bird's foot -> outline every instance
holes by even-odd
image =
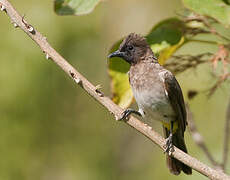
[[[142,116],[141,113],[133,109],[129,108],[127,109],[122,113],[122,117],[119,119],[117,120],[126,120],[132,113],[136,114],[140,116]]]
[[[174,148],[172,140],[173,140],[173,137],[171,133],[167,139],[166,138],[166,143],[165,148],[166,148],[164,152],[169,154],[169,155],[173,154],[171,153],[174,152]]]

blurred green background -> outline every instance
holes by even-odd
[[[19,29],[15,29],[5,14],[1,12],[0,23],[0,105],[0,180],[7,180],[46,180],[50,179],[61,180],[79,179],[84,180],[131,179],[138,180],[143,179],[147,180],[158,179],[205,179],[205,177],[194,171],[192,176],[187,176],[183,174],[176,176],[171,175],[166,167],[165,154],[151,142],[123,123],[115,121],[111,115],[101,106],[91,98],[56,66],[52,61],[46,60],[44,55],[33,41]],[[103,91],[106,95],[110,95],[110,82],[107,73],[107,55],[112,44],[124,36],[131,32],[146,34],[156,23],[165,18],[175,16],[183,7],[180,0],[171,1],[167,0],[106,0],[99,4],[91,14],[84,16],[57,16],[53,11],[53,0],[30,1],[26,0],[15,1],[10,1],[21,14],[25,14],[28,21],[47,38],[51,45],[95,85],[102,84]],[[218,161],[222,159],[222,147],[225,112],[229,97],[229,84],[224,84],[209,100],[204,92],[190,103],[198,128],[204,137],[211,152]],[[184,96],[189,89],[198,89],[205,90],[213,83],[214,79],[211,75],[210,65],[203,65],[195,70],[189,70],[177,77],[183,87]],[[209,165],[211,165],[202,152],[194,143],[190,135],[186,131],[186,138],[189,153]],[[193,43],[185,46],[179,51],[197,53],[207,51],[207,45],[203,46]],[[161,132],[161,125],[154,122],[154,128]],[[209,46],[209,51],[217,51],[216,47]],[[226,172],[230,172],[230,163],[228,163]]]

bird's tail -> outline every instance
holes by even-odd
[[[189,175],[192,174],[192,169],[188,166],[176,159],[168,155],[167,156],[167,165],[171,173],[175,175],[179,175],[181,171],[181,169],[184,173]],[[173,145],[175,146],[186,153],[187,153],[187,149],[185,143],[182,131],[178,129],[173,135]],[[165,136],[167,138],[170,134],[170,132],[167,128],[163,127]]]

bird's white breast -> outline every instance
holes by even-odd
[[[168,93],[165,88],[164,81],[165,75],[168,71],[163,69],[158,63],[147,63],[143,62],[143,63],[138,64],[135,66],[131,66],[130,72],[129,74],[130,78],[130,82],[134,96],[139,108],[139,112],[149,121],[150,120],[156,120],[160,121],[169,122],[169,120],[172,120],[175,115],[168,98]]]
[[[141,112],[145,119],[150,120],[156,120],[160,121],[169,122],[169,118],[170,119],[174,116],[174,112],[168,99],[167,94],[165,94],[165,91],[163,87],[158,84],[155,84],[153,88],[152,86],[152,89],[138,89],[138,90],[133,88],[133,92],[134,96],[139,108],[139,112]]]

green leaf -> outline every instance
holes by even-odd
[[[180,40],[177,44],[169,46],[170,47],[164,48],[161,52],[160,50],[160,55],[158,60],[161,65],[164,65],[167,60],[171,57],[174,52],[176,52],[177,49],[181,47],[184,43],[185,42],[185,38],[182,36]]]
[[[101,0],[55,0],[54,3],[54,8],[55,12],[59,15],[82,15],[87,14],[91,12],[92,12],[95,7],[100,1]]]
[[[146,37],[147,40],[154,53],[158,55],[160,64],[164,64],[178,48],[182,46],[184,42],[183,30],[184,26],[183,22],[176,18],[171,18],[166,20],[162,21],[153,27],[153,28],[150,32]],[[113,97],[113,101],[121,107],[126,109],[133,101],[133,96],[131,88],[129,84],[127,72],[128,72],[130,65],[122,59],[118,58],[109,59],[108,66],[109,70],[108,71],[111,78],[111,86]],[[114,45],[110,51],[110,53],[118,49],[120,44],[123,41],[121,40],[114,44]]]
[[[126,62],[123,60],[119,58],[111,58],[113,59],[109,59],[108,65],[109,71],[108,71],[111,78],[111,86],[113,97],[113,101],[121,107],[124,108],[128,107],[132,102],[133,96],[131,89],[129,85],[129,82],[127,73],[129,69],[130,65]],[[123,41],[121,40],[120,40],[111,48],[110,53],[113,52],[118,49],[120,44]]]
[[[227,0],[182,0],[184,4],[187,8],[192,10],[197,13],[202,15],[209,16],[215,19],[221,23],[227,26],[229,26],[230,24],[230,10],[229,1]]]
[[[183,32],[184,32],[185,26],[184,22],[176,18],[169,18],[155,25],[148,35],[146,36],[147,40],[151,47],[154,53],[159,56],[158,60],[160,64],[164,64],[179,47],[183,44],[185,40]]]
[[[223,0],[226,4],[230,5],[230,0]]]

